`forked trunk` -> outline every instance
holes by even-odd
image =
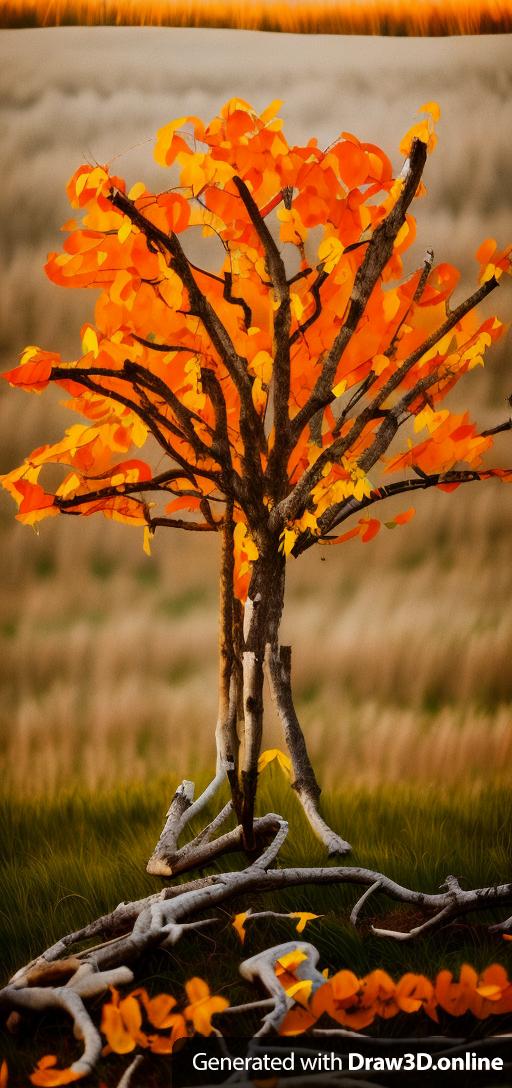
[[[250,853],[261,848],[261,821],[255,821],[258,767],[263,735],[264,703],[264,679],[267,672],[270,689],[283,729],[285,743],[290,755],[294,778],[293,785],[312,829],[324,844],[329,854],[343,854],[351,847],[328,826],[318,810],[320,790],[308,753],[305,739],[294,707],[291,682],[291,648],[279,644],[279,633],[284,604],[285,560],[279,551],[277,538],[258,541],[259,555],[254,564],[246,603],[243,607],[234,593],[233,507],[228,506],[223,532],[220,587],[219,704],[216,732],[217,760],[215,777],[195,801],[193,782],[182,782],[171,803],[166,823],[147,868],[153,875],[168,876],[203,863],[234,847],[241,836],[243,848]],[[197,836],[180,848],[179,839],[191,820],[205,809],[227,777],[232,800]],[[234,809],[241,830],[214,837]]]

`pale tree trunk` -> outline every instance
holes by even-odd
[[[194,802],[194,784],[186,781],[180,785],[171,803],[164,828],[147,868],[153,875],[168,876],[200,864],[206,856],[222,852],[230,834],[214,840],[216,832],[234,811],[240,825],[243,848],[251,854],[260,844],[253,831],[258,778],[258,764],[263,738],[266,675],[283,730],[285,745],[290,755],[294,776],[293,787],[311,827],[330,855],[347,853],[350,845],[328,826],[319,811],[320,790],[293,702],[291,679],[291,648],[280,645],[279,634],[284,605],[285,583],[285,561],[278,548],[279,540],[268,536],[258,539],[259,556],[254,565],[246,603],[243,609],[234,594],[233,511],[229,506],[224,525],[220,582],[219,699],[216,732],[217,760],[215,777]],[[179,839],[192,818],[204,810],[227,777],[232,799],[205,828],[183,846],[179,847]]]
[[[258,764],[263,734],[264,686],[264,669],[267,646],[275,643],[283,610],[285,578],[285,562],[278,550],[278,538],[265,544],[255,562],[244,613],[243,692],[244,729],[241,779],[243,800],[242,813],[242,825],[246,849],[252,850],[254,846],[252,827],[257,786]]]
[[[309,756],[304,735],[297,716],[293,700],[291,681],[291,646],[270,645],[268,656],[268,671],[271,690],[283,729],[285,740],[291,757],[294,776],[293,787],[297,794],[312,829],[326,847],[329,855],[343,854],[351,850],[350,844],[330,828],[319,812],[319,799],[321,791]]]

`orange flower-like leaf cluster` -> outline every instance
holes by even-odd
[[[211,1021],[214,1014],[222,1011],[230,1005],[227,999],[211,994],[207,983],[199,978],[191,978],[185,987],[189,1004],[180,1010],[174,997],[163,992],[151,998],[143,987],[136,989],[123,998],[115,988],[111,988],[111,999],[102,1006],[101,1031],[106,1040],[102,1054],[128,1054],[138,1048],[160,1055],[170,1055],[177,1041],[195,1033],[209,1035],[214,1030]],[[77,1072],[71,1067],[58,1069],[56,1055],[47,1055],[38,1062],[36,1069],[30,1076],[31,1083],[39,1088],[51,1088],[55,1086],[69,1084],[84,1077],[86,1072]],[[0,1088],[7,1085],[7,1067],[5,1063],[0,1067]]]
[[[498,964],[492,964],[480,974],[471,966],[463,964],[457,981],[449,970],[441,970],[433,982],[423,975],[407,972],[396,983],[386,971],[378,968],[360,979],[351,970],[340,970],[316,990],[305,1007],[302,1001],[288,1012],[280,1030],[282,1035],[296,1035],[308,1030],[324,1015],[347,1028],[358,1031],[370,1026],[377,1018],[388,1019],[401,1013],[412,1014],[422,1011],[433,1021],[439,1022],[439,1008],[452,1016],[461,1016],[469,1012],[480,1019],[512,1012],[512,985],[504,968]],[[295,961],[288,963],[285,974],[281,960],[276,962],[276,973],[289,996],[294,996],[294,987],[298,981],[294,973]]]

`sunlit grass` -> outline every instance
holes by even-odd
[[[371,545],[349,544],[291,563],[282,639],[293,644],[293,677],[298,710],[321,783],[328,789],[396,783],[509,784],[512,759],[512,679],[509,665],[512,642],[512,617],[503,604],[510,596],[509,540],[512,527],[512,490],[493,483],[451,495],[425,496],[412,523],[400,530],[382,532]],[[152,559],[142,555],[139,534],[91,520],[77,531],[77,523],[50,524],[40,540],[5,514],[3,529],[2,601],[0,611],[2,705],[0,709],[0,772],[3,790],[18,796],[51,796],[64,787],[106,788],[119,782],[148,783],[163,772],[186,777],[213,767],[217,687],[217,551],[215,545],[156,538]],[[281,734],[267,691],[264,747],[283,746]]]
[[[414,4],[407,0],[324,0],[305,2],[298,0],[243,0],[188,0],[4,0],[0,17],[0,26],[50,26],[72,24],[90,24],[224,27],[297,33],[436,35],[507,32],[512,27],[512,12],[509,0],[417,0]]]

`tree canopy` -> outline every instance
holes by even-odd
[[[18,519],[31,525],[48,516],[101,514],[145,529],[145,549],[158,526],[215,533],[222,526],[228,502],[234,523],[234,593],[244,601],[264,526],[278,537],[281,553],[297,555],[316,543],[342,542],[355,535],[368,542],[381,527],[371,508],[384,498],[438,485],[446,490],[488,476],[510,477],[510,470],[485,466],[495,432],[482,432],[466,412],[450,411],[442,402],[464,374],[483,363],[486,350],[504,331],[497,317],[481,317],[476,308],[510,266],[510,247],[500,253],[494,240],[484,240],[477,252],[479,286],[468,299],[450,308],[460,275],[451,264],[435,262],[429,249],[421,266],[408,269],[406,253],[416,237],[410,202],[426,193],[421,177],[427,155],[435,146],[436,103],[428,103],[399,146],[405,165],[397,176],[383,150],[344,131],[323,151],[314,138],[300,146],[287,143],[276,101],[259,115],[244,101],[232,99],[209,124],[189,115],[170,122],[157,133],[155,160],[170,170],[169,188],[156,195],[139,182],[129,188],[105,166],[81,165],[66,190],[80,218],[69,220],[63,252],[50,254],[45,272],[57,285],[98,289],[94,320],[81,329],[81,355],[70,362],[57,353],[30,345],[6,377],[13,385],[39,393],[52,381],[68,393],[67,407],[88,420],[71,425],[60,442],[39,447],[1,481],[19,504]],[[187,254],[186,237],[195,231],[208,238],[209,266],[200,268]],[[63,477],[53,491],[42,481],[48,464],[63,465]],[[411,506],[386,523],[394,525],[410,519]],[[336,537],[332,531],[350,516],[351,528]]]

